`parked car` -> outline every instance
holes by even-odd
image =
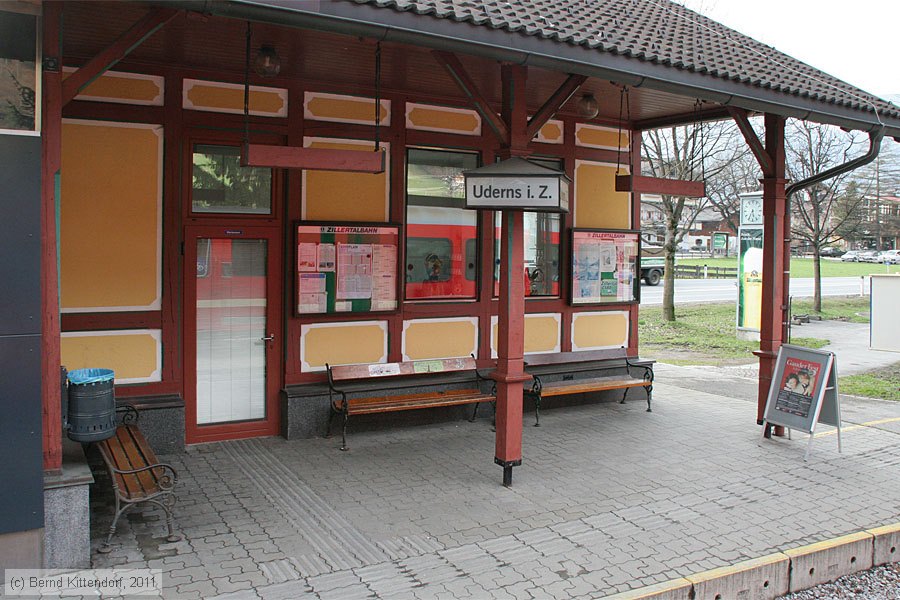
[[[881,253],[882,262],[889,265],[892,264],[900,264],[900,250],[895,249],[893,250],[888,250]]]
[[[876,251],[866,251],[860,253],[858,258],[858,262],[873,263],[880,263],[880,252]]]
[[[858,262],[859,260],[860,251],[851,250],[844,253],[841,257],[841,262]]]
[[[825,257],[840,257],[846,253],[842,250],[835,247],[824,247],[820,252],[820,256]]]

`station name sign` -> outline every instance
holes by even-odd
[[[466,189],[466,207],[472,209],[540,211],[545,212],[568,212],[569,202],[569,181],[564,173],[518,158],[512,159],[470,171],[465,173]]]

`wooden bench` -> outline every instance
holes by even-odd
[[[182,537],[174,533],[172,511],[175,501],[173,489],[177,479],[177,473],[173,467],[158,460],[137,425],[138,414],[134,407],[126,406],[117,409],[126,411],[113,437],[95,443],[109,471],[116,502],[115,516],[110,527],[108,537],[99,552],[107,552],[111,550],[110,541],[115,533],[118,520],[130,507],[146,502],[157,506],[165,512],[168,535],[167,540],[171,542],[178,541]]]
[[[652,362],[628,357],[625,348],[607,350],[578,352],[566,352],[526,357],[526,370],[532,374],[533,378],[531,389],[525,388],[524,395],[534,400],[536,427],[540,425],[539,417],[542,398],[548,397],[613,390],[625,390],[620,403],[624,403],[629,389],[639,387],[645,388],[647,396],[647,412],[652,412],[651,406],[653,375]],[[573,373],[580,371],[597,370],[613,367],[619,361],[628,373],[617,375],[576,379]],[[536,367],[550,367],[557,364],[566,373],[561,381],[543,382],[538,374],[534,373]],[[632,373],[632,369],[643,370],[636,376]]]
[[[346,437],[347,424],[350,415],[380,413],[460,405],[475,404],[495,401],[495,395],[481,392],[477,382],[488,380],[478,372],[474,357],[386,363],[331,366],[326,364],[331,408],[328,421],[326,437],[330,436],[332,422],[335,415],[343,415],[341,450],[347,450]],[[448,389],[436,392],[400,393],[391,393],[402,379],[421,379],[420,385],[429,383],[422,375],[445,373],[473,372],[472,387],[464,389]],[[380,390],[388,393],[371,395]]]

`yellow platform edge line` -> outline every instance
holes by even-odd
[[[836,538],[830,539],[799,547],[786,550],[783,552],[791,557],[804,555],[849,544],[872,539],[874,538],[873,534],[863,531],[858,532]]]
[[[656,584],[601,597],[600,600],[641,600],[651,598],[657,595],[682,589],[687,585],[691,587],[697,583],[709,581],[768,564],[774,564],[785,558],[789,559],[793,556],[800,556],[813,552],[870,539],[882,535],[900,532],[900,522],[864,530],[846,535],[787,550],[698,573]]]
[[[686,576],[688,580],[695,584],[712,580],[757,568],[790,560],[789,556],[780,552],[772,554],[713,569],[708,571]]]
[[[844,432],[873,427],[877,425],[900,421],[900,417],[893,418],[886,418],[853,425],[841,428],[841,432]],[[822,437],[836,434],[837,430],[829,430],[821,433],[817,432],[814,437]]]
[[[602,600],[641,600],[651,598],[660,594],[677,591],[685,588],[690,589],[693,585],[688,579],[682,578],[677,578],[668,581],[619,593],[609,596],[604,596]]]

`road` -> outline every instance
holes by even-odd
[[[675,303],[708,302],[721,302],[736,301],[737,289],[735,280],[717,279],[675,279]],[[824,296],[845,295],[859,295],[861,287],[861,277],[832,277],[822,279],[822,292]],[[650,306],[662,304],[663,283],[654,287],[641,284],[641,304]],[[813,278],[797,278],[790,281],[791,295],[795,297],[811,297],[813,293]],[[868,294],[868,277],[865,281],[865,290]]]

